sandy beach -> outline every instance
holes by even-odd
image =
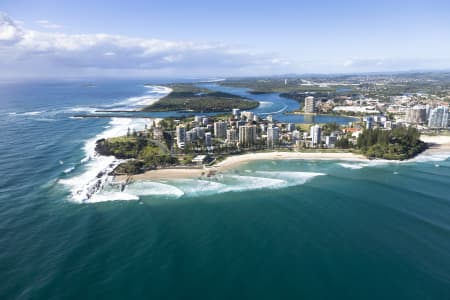
[[[231,156],[213,166],[215,168],[219,171],[227,170],[237,166],[251,161],[262,160],[335,160],[358,161],[363,161],[368,159],[362,155],[359,155],[347,152],[323,153],[325,152],[262,152],[258,153],[249,153],[241,155]]]
[[[450,136],[433,136],[421,135],[421,140],[429,144],[429,149],[426,150],[425,153],[448,152],[450,152]]]

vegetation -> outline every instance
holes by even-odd
[[[197,87],[192,84],[173,84],[169,86],[174,90],[170,94],[142,110],[146,111],[183,111],[206,112],[228,112],[235,108],[245,110],[257,108],[259,104],[257,101],[252,101],[242,97],[222,92],[216,92],[203,88]]]
[[[380,158],[392,160],[404,160],[413,157],[426,149],[426,144],[420,140],[420,134],[418,130],[411,127],[407,128],[403,127],[399,127],[391,130],[390,131],[378,129],[367,129],[357,138],[357,146],[361,149],[362,153],[370,158]]]
[[[115,168],[114,173],[118,175],[123,174],[136,174],[143,173],[144,171],[144,164],[142,161],[136,160],[129,160],[129,161],[122,163],[118,166]]]
[[[137,136],[128,136],[124,137],[121,137],[97,140],[96,151],[102,155],[111,155],[121,159],[135,159],[126,162],[120,165],[116,168],[115,173],[120,174],[137,174],[149,169],[177,164],[178,160],[171,156],[167,148],[163,145],[150,140],[145,137]]]

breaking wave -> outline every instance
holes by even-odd
[[[83,148],[85,156],[79,163],[83,168],[82,173],[77,174],[73,177],[60,179],[58,182],[70,188],[71,195],[70,199],[75,202],[83,203],[86,202],[98,202],[116,200],[137,200],[138,196],[122,192],[112,191],[108,191],[106,187],[112,182],[112,178],[109,174],[124,160],[118,159],[112,156],[101,156],[96,153],[95,148],[97,140],[126,135],[128,130],[143,130],[148,123],[152,121],[151,119],[131,118],[112,118],[109,123],[102,132],[91,138],[86,141]],[[122,102],[129,107],[136,107],[142,104],[143,99],[149,99],[148,96],[143,97],[132,97]],[[170,89],[163,87],[154,87],[155,93],[159,98],[170,92]],[[79,112],[87,107],[76,107],[71,109],[72,112],[76,111]],[[76,173],[75,169],[66,169],[67,173]]]
[[[164,196],[178,198],[184,196],[189,196],[193,197],[200,196],[205,196],[223,193],[270,189],[279,189],[287,187],[301,185],[318,176],[324,176],[324,173],[302,172],[286,172],[264,171],[257,171],[252,174],[253,176],[230,174],[221,174],[209,179],[176,179],[165,182],[152,181],[141,181],[133,182],[125,188],[124,192],[127,196],[132,195],[138,198],[141,196]]]

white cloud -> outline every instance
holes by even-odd
[[[222,43],[200,43],[137,38],[106,34],[81,34],[71,35],[62,33],[34,31],[25,28],[4,14],[0,14],[0,77],[11,76],[40,76],[44,73],[56,76],[64,75],[69,76],[99,76],[113,74],[120,74],[126,76],[186,76],[219,75],[239,75],[254,74],[260,71],[273,73],[284,72],[289,62],[274,55],[255,53],[246,50],[228,46]],[[38,23],[45,28],[57,28],[47,20],[42,20]]]
[[[51,21],[45,20],[39,20],[35,22],[43,28],[48,29],[60,29],[63,27],[60,25],[56,24],[49,22]]]
[[[24,34],[22,29],[10,18],[5,14],[1,12],[0,13],[0,43],[13,42],[19,40],[23,35]]]

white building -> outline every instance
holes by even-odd
[[[407,123],[416,124],[422,124],[426,122],[427,118],[427,107],[425,106],[421,106],[417,105],[415,106],[407,109],[406,114],[406,121]]]
[[[197,137],[197,138],[202,139],[204,138],[205,134],[205,128],[203,127],[196,127],[192,130],[195,130]]]
[[[227,123],[222,121],[219,121],[214,123],[214,133],[215,137],[219,138],[224,139],[226,138],[227,130]]]
[[[235,128],[232,128],[227,130],[226,135],[227,135],[226,138],[227,143],[233,143],[237,142],[237,132]]]
[[[431,128],[447,128],[448,126],[449,113],[448,112],[448,107],[440,106],[439,107],[432,109],[430,112],[429,120],[428,125]]]
[[[210,132],[206,132],[208,133],[205,133],[205,144],[208,150],[212,149],[212,137]]]
[[[293,132],[295,129],[295,124],[293,123],[289,123],[286,125],[286,129],[290,132]]]
[[[269,127],[267,130],[267,146],[270,148],[272,148],[279,143],[279,133],[280,131],[278,127]]]
[[[336,143],[336,136],[332,135],[330,136],[326,136],[325,141],[326,146],[329,148],[334,148]]]
[[[241,119],[244,119],[248,121],[253,121],[254,119],[254,113],[252,112],[247,111],[243,111],[242,113],[241,111]]]
[[[198,123],[196,124],[201,124],[202,122],[203,116],[194,116],[194,122]]]
[[[239,144],[246,147],[251,146],[251,145],[255,144],[257,135],[256,129],[256,125],[245,125],[239,127]]]
[[[319,125],[315,125],[310,128],[310,133],[312,140],[312,146],[319,146],[321,141],[321,129]]]
[[[177,127],[176,125],[176,130],[177,146],[182,149],[185,145],[186,133],[186,128],[182,125],[178,125]]]
[[[309,96],[305,98],[304,111],[306,113],[314,113],[315,111],[315,100],[313,96]]]

